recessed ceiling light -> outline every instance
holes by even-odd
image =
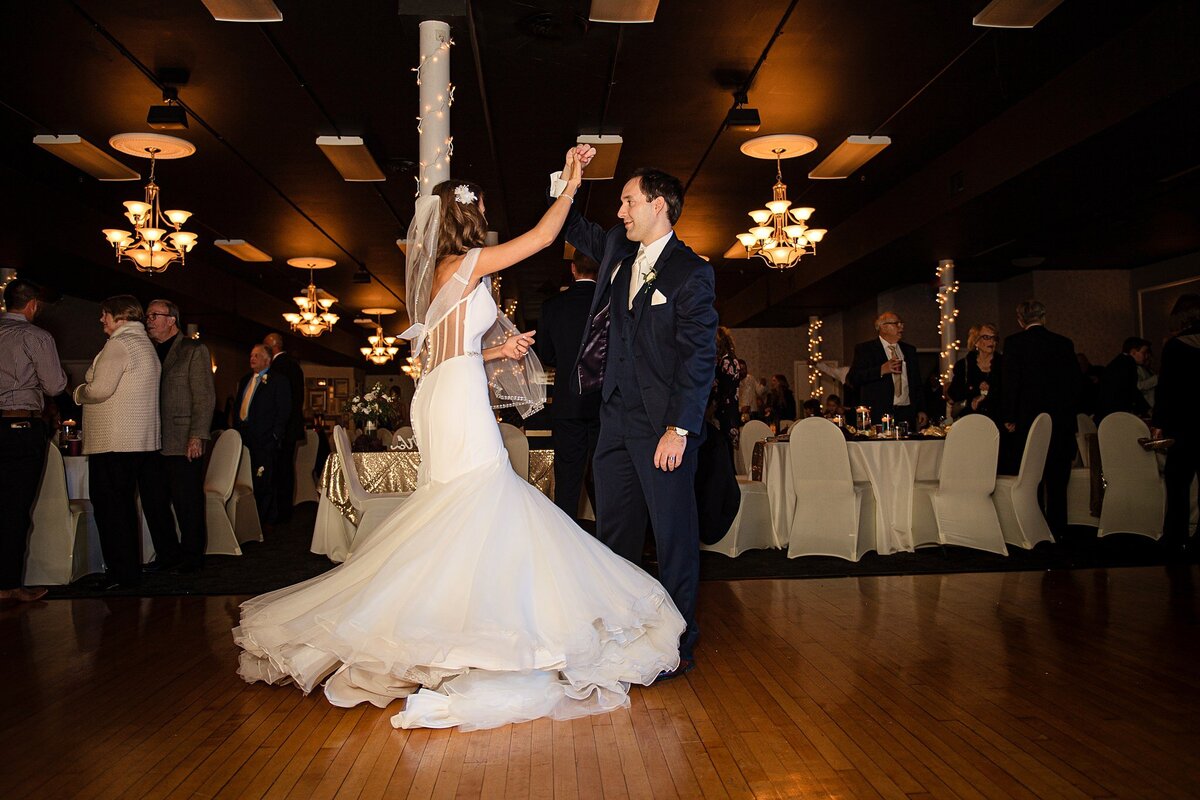
[[[99,180],[107,182],[140,180],[141,175],[77,135],[38,135],[33,138],[33,143]]]
[[[316,143],[346,181],[355,182],[363,182],[382,181],[387,180],[360,136],[321,136],[316,139]]]
[[[275,22],[282,21],[283,17],[282,13],[272,0],[201,0],[216,21],[243,22]]]
[[[809,179],[843,179],[852,174],[891,143],[890,138],[885,136],[873,136],[851,135],[808,174]]]
[[[246,262],[268,262],[272,260],[271,256],[242,239],[220,239],[213,242],[215,246]]]

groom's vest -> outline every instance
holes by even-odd
[[[604,395],[606,399],[614,389],[620,393],[622,406],[626,408],[639,408],[643,406],[641,387],[636,374],[634,348],[635,313],[639,304],[646,301],[645,292],[640,292],[632,310],[627,307],[630,276],[633,258],[629,256],[611,286],[609,350],[604,381]]]

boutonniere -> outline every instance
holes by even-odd
[[[656,280],[658,275],[657,266],[651,266],[650,270],[643,274],[643,287],[647,288],[651,287]]]
[[[265,473],[265,466],[259,466],[256,471],[256,477],[262,477]]]
[[[265,373],[261,376],[260,383],[264,385],[268,383],[269,377],[269,373]]]

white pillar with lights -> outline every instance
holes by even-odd
[[[955,278],[955,262],[949,258],[938,261],[937,273],[938,283],[937,301],[939,308],[939,318],[938,329],[941,337],[940,356],[941,383],[945,388],[950,382],[960,343],[957,337],[956,322],[958,311],[955,306],[955,297],[960,286]]]
[[[450,108],[453,103],[454,87],[450,80],[450,48],[454,43],[451,38],[449,24],[440,21],[429,20],[419,23],[420,61],[415,69],[419,91],[419,112],[417,129],[419,137],[418,195],[429,195],[437,184],[449,178],[451,157],[453,152],[453,138],[450,134]]]
[[[819,366],[823,358],[821,345],[823,341],[820,331],[823,324],[820,316],[810,315],[808,322],[808,372],[809,398],[821,398],[825,392],[821,382],[821,373]]]

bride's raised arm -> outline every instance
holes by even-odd
[[[575,194],[580,186],[582,167],[577,149],[573,148],[567,152],[564,174],[567,185],[565,189],[532,229],[502,244],[482,248],[477,258],[472,277],[472,283],[487,275],[499,272],[524,260],[552,244],[557,237],[566,219]]]

